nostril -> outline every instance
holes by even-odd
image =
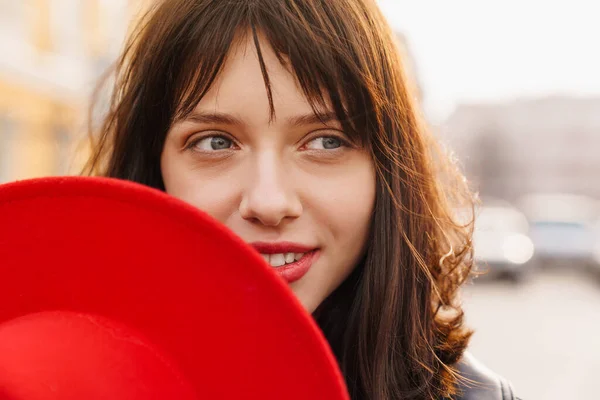
[[[285,196],[255,196],[248,196],[241,201],[239,209],[240,215],[245,219],[251,222],[258,223],[267,226],[277,226],[287,219],[291,219],[299,217],[302,212],[302,206],[298,199],[293,195]]]

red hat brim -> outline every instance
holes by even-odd
[[[173,362],[192,386],[199,399],[347,399],[347,391],[335,360],[319,329],[286,285],[255,251],[225,227],[201,211],[162,192],[129,182],[103,178],[68,177],[30,180],[0,186],[0,324],[40,312],[66,311],[100,316],[141,333]]]

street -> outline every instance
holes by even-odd
[[[477,281],[464,289],[463,296],[467,324],[476,331],[471,341],[470,350],[477,358],[491,369],[509,379],[513,384],[518,396],[525,400],[577,400],[600,399],[600,282],[583,272],[553,269],[542,271],[524,283],[515,285],[500,281]]]

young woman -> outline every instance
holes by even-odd
[[[393,35],[373,0],[168,0],[158,2],[140,23],[130,39],[116,69],[116,79],[110,109],[95,140],[88,173],[130,180],[161,189],[207,212],[256,248],[281,273],[306,309],[314,315],[336,355],[353,399],[441,399],[462,392],[461,361],[471,333],[463,326],[463,313],[457,297],[459,287],[471,270],[470,226],[453,221],[453,209],[473,205],[464,180],[431,138],[420,121]]]

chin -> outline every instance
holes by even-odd
[[[311,314],[316,310],[320,303],[321,302],[311,296],[302,295],[302,293],[297,293],[292,287],[292,290],[303,307],[309,314]]]

